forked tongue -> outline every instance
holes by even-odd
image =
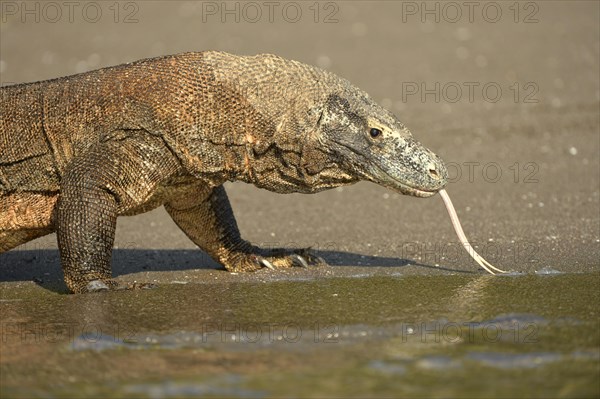
[[[463,246],[471,257],[484,269],[491,274],[496,274],[494,271],[502,273],[506,273],[506,272],[495,267],[485,260],[482,256],[477,253],[467,239],[461,225],[451,200],[444,188],[438,191],[443,200],[452,222],[453,226],[458,237]]]

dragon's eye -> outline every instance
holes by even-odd
[[[372,138],[376,138],[380,136],[382,133],[383,132],[379,129],[375,128],[371,128],[370,131],[370,135]]]

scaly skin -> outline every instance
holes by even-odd
[[[412,138],[410,131],[389,112],[373,102],[368,95],[341,78],[320,69],[271,55],[237,56],[219,52],[201,52],[150,59],[57,79],[0,88],[0,253],[56,230],[66,285],[75,293],[117,287],[111,276],[110,262],[117,216],[142,213],[162,205],[191,240],[230,271],[251,271],[265,266],[279,268],[320,262],[306,250],[268,250],[255,247],[241,237],[222,183],[239,180],[279,193],[312,193],[366,179],[402,193],[424,197],[432,195],[446,185],[447,173],[442,160]]]

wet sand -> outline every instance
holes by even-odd
[[[81,295],[58,295],[38,287],[2,288],[3,339],[2,344],[2,395],[8,397],[259,397],[514,397],[594,397],[598,395],[597,377],[600,363],[598,330],[599,273],[505,277],[461,275],[447,276],[396,276],[340,278],[284,278],[279,281],[182,283],[163,284],[158,289]]]

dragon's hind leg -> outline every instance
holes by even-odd
[[[54,232],[53,223],[53,216],[58,194],[54,193],[46,194],[22,192],[0,196],[0,253],[4,252],[34,239]]]

